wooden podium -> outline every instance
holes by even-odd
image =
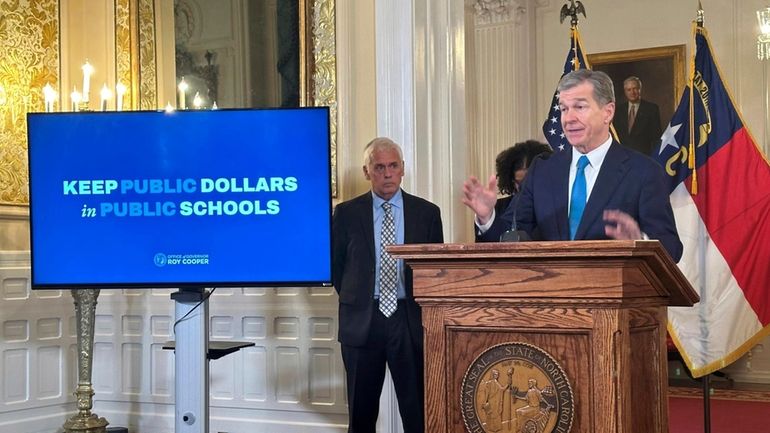
[[[389,247],[389,251],[413,268],[414,296],[421,306],[425,340],[425,379],[426,433],[462,432],[549,433],[668,432],[668,420],[666,336],[667,306],[692,306],[699,298],[671,258],[657,241],[575,241],[514,243],[403,245]]]

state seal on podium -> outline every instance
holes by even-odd
[[[471,433],[492,433],[501,432],[524,433],[569,433],[574,417],[574,401],[572,389],[568,378],[559,364],[549,353],[533,345],[520,342],[510,342],[489,347],[474,360],[468,368],[463,378],[461,390],[461,413],[467,430]]]

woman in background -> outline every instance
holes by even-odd
[[[520,186],[526,176],[527,170],[535,158],[542,154],[549,155],[553,152],[550,145],[533,140],[526,140],[528,141],[518,143],[500,152],[496,158],[496,174],[499,193],[505,197],[498,198],[495,208],[496,214],[500,215],[505,211],[513,197],[519,192]]]

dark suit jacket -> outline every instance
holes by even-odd
[[[374,284],[376,259],[375,255],[372,198],[371,191],[336,206],[332,222],[333,264],[332,273],[333,283],[339,295],[339,329],[338,338],[341,343],[353,346],[363,345],[366,341],[374,310]],[[439,208],[434,204],[415,196],[408,194],[402,190],[404,210],[404,243],[443,243],[443,232]],[[407,266],[405,273],[406,304],[409,330],[415,342],[422,342],[422,326],[420,309],[413,297],[411,271]]]
[[[676,262],[681,258],[682,246],[677,232],[664,172],[658,163],[647,157],[613,142],[605,158],[584,211],[575,240],[596,240],[607,239],[603,214],[604,209],[615,209],[625,211],[638,222],[641,230],[652,239],[658,239]],[[553,155],[550,159],[535,161],[529,169],[523,184],[516,212],[518,228],[527,232],[536,240],[569,240],[568,203],[569,173],[572,156],[571,149]],[[511,225],[513,209],[509,208],[506,213],[496,218],[492,226],[483,236],[496,240]]]
[[[617,133],[620,143],[646,155],[651,155],[653,150],[659,145],[662,132],[660,117],[659,108],[656,104],[642,99],[639,105],[632,130],[628,131],[628,115],[629,103],[625,102],[618,105],[615,114],[613,124]]]
[[[515,195],[510,195],[498,199],[495,205],[495,211],[496,215],[503,215],[508,209]],[[474,222],[475,236],[475,242],[498,242],[500,239],[490,239],[483,235],[477,228]]]

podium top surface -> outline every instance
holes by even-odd
[[[528,258],[539,257],[625,257],[654,255],[659,254],[667,257],[672,264],[676,265],[659,242],[655,240],[590,240],[588,241],[537,241],[515,242],[465,243],[423,244],[415,244],[393,245],[387,247],[392,254],[402,259],[419,258],[425,258],[432,256],[452,257],[456,255],[460,257],[524,257]]]
[[[631,282],[640,295],[644,290],[639,288],[640,284],[648,286],[659,296],[668,298],[668,306],[690,306],[699,301],[699,297],[677,265],[657,240],[599,240],[594,241],[554,241],[482,243],[416,244],[388,246],[387,250],[395,257],[403,259],[416,271],[415,288],[417,296],[420,284],[426,289],[430,284],[427,280],[436,279],[429,271],[420,275],[424,281],[417,282],[417,271],[437,268],[448,269],[495,269],[508,268],[527,273],[526,278],[506,284],[502,280],[493,281],[492,277],[479,275],[476,287],[490,296],[502,293],[503,285],[519,287],[536,285],[538,269],[548,269],[548,275],[543,274],[539,280],[546,280],[549,286],[574,282],[577,296],[586,292],[577,290],[586,280],[609,279],[601,282],[610,290],[616,289],[621,290]],[[421,291],[425,296],[440,295],[439,288],[452,282],[449,273],[443,271],[440,284]],[[510,287],[504,288],[510,292]]]

